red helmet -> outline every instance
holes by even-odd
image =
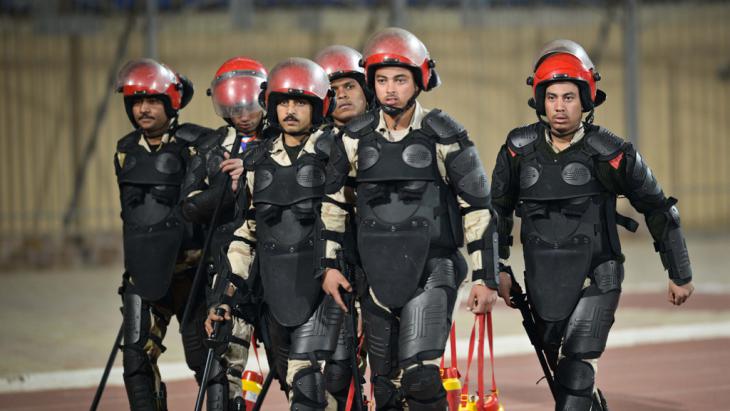
[[[438,86],[440,82],[438,75],[434,69],[435,63],[430,57],[425,45],[413,34],[401,28],[386,28],[376,33],[368,40],[364,49],[362,64],[366,70],[367,83],[372,85],[374,80],[374,74],[377,68],[385,66],[398,66],[407,68],[412,71],[417,85],[424,91],[428,91]]]
[[[125,102],[125,107],[132,123],[136,125],[131,109],[133,101],[138,98],[152,96],[160,98],[164,103],[167,116],[172,117],[176,116],[178,111],[186,105],[192,97],[193,91],[192,84],[163,64],[151,59],[143,58],[128,62],[118,73],[116,85],[117,91],[123,93]]]
[[[263,104],[267,109],[269,122],[273,124],[278,123],[276,110],[272,109],[281,100],[286,97],[293,98],[305,98],[311,101],[313,105],[313,115],[312,122],[314,126],[319,126],[334,108],[334,94],[330,87],[330,81],[324,69],[309,59],[294,57],[286,60],[276,65],[269,74],[267,80],[262,87]]]
[[[534,74],[527,79],[527,83],[533,87],[534,99],[530,100],[530,105],[537,110],[539,114],[545,114],[544,99],[547,86],[556,81],[572,81],[579,87],[581,103],[584,112],[588,112],[605,101],[605,93],[596,87],[596,82],[600,80],[600,76],[584,49],[578,44],[570,40],[556,40],[547,44],[541,51],[534,65]]]
[[[266,79],[267,71],[263,65],[258,61],[242,57],[235,57],[226,61],[217,71],[208,92],[211,97],[216,114],[223,118],[228,119],[241,112],[255,112],[263,110],[258,100],[258,96],[261,90],[261,85]]]
[[[351,47],[340,45],[333,45],[321,50],[314,59],[316,63],[320,65],[325,71],[331,81],[344,77],[351,77],[364,80],[365,76],[365,69],[359,65],[363,55]]]

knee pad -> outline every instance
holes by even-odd
[[[401,382],[401,388],[409,404],[411,400],[415,400],[420,404],[435,403],[447,396],[441,380],[439,367],[435,365],[419,365],[409,369],[404,372]]]
[[[577,359],[566,357],[559,361],[555,374],[555,379],[563,390],[572,395],[588,398],[590,404],[590,396],[592,395],[595,376],[595,372],[592,365],[584,361]]]
[[[349,389],[352,379],[351,367],[347,363],[339,361],[333,361],[326,364],[324,370],[324,376],[326,384],[326,390],[339,400],[339,398],[343,393],[346,399],[348,389]]]
[[[142,348],[135,344],[136,345],[125,345],[122,350],[123,358],[123,367],[125,376],[131,376],[136,374],[153,375],[152,367],[149,358]]]
[[[600,411],[600,407],[599,409],[592,408],[592,401],[591,397],[577,396],[564,392],[560,392],[557,398],[555,411]]]
[[[318,367],[308,367],[297,372],[294,376],[292,384],[291,410],[306,411],[324,410],[327,405],[325,393],[325,384],[324,377]]]
[[[372,382],[374,389],[373,395],[376,403],[376,410],[402,410],[402,396],[399,390],[395,386],[386,376],[379,375],[372,378],[371,382]]]

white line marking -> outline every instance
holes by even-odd
[[[628,347],[645,344],[678,342],[717,338],[730,338],[730,321],[724,322],[648,327],[625,329],[617,329],[612,331],[607,344],[609,348]],[[103,368],[34,373],[0,378],[0,393],[95,387],[99,382]],[[494,342],[495,356],[499,357],[532,353],[534,350],[525,334],[495,337]],[[168,381],[192,379],[193,374],[184,363],[168,363],[160,362],[159,367],[164,380]],[[122,367],[113,367],[107,384],[118,386],[123,385]],[[460,353],[465,353],[468,349],[468,339],[458,339],[457,348]],[[268,371],[265,355],[261,352],[261,364],[264,372]],[[249,367],[255,367],[254,357],[249,357]]]

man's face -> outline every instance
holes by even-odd
[[[545,108],[548,122],[552,130],[558,133],[569,132],[578,128],[582,118],[582,107],[579,95],[579,89],[577,85],[571,82],[557,82],[549,85],[546,90],[545,97]]]
[[[311,103],[306,99],[285,98],[279,102],[276,108],[277,112],[277,117],[282,128],[286,134],[293,135],[300,134],[310,129],[312,125],[312,114],[313,108]]]
[[[417,91],[417,86],[414,80],[412,72],[404,67],[390,66],[386,66],[376,70],[374,78],[374,85],[376,96],[381,104],[398,108],[404,108]]]
[[[154,97],[143,97],[135,100],[132,105],[132,111],[135,121],[145,134],[150,135],[161,134],[166,127],[169,119],[166,114],[164,103],[160,98]]]
[[[263,118],[263,113],[260,109],[256,111],[242,110],[238,113],[236,113],[231,116],[230,120],[237,131],[247,135],[253,134],[257,129]]]
[[[364,92],[361,86],[355,79],[347,77],[342,77],[331,82],[331,86],[336,94],[336,108],[332,115],[336,125],[341,126],[345,124],[355,117],[365,112],[367,104]]]

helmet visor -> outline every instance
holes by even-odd
[[[150,59],[141,59],[128,62],[119,72],[116,81],[116,88],[126,96],[140,95],[167,94],[171,87],[175,87],[178,83],[178,79],[174,72],[164,65]]]
[[[229,118],[248,113],[259,112],[263,110],[258,101],[258,96],[261,90],[261,84],[265,78],[250,75],[245,72],[230,72],[214,80],[211,85],[211,96],[214,109],[217,115],[223,118]]]
[[[595,71],[595,66],[582,46],[572,40],[562,39],[555,40],[548,43],[541,49],[533,65],[533,71],[536,71],[539,64],[549,55],[557,53],[565,53],[570,54],[579,59],[586,69]]]

